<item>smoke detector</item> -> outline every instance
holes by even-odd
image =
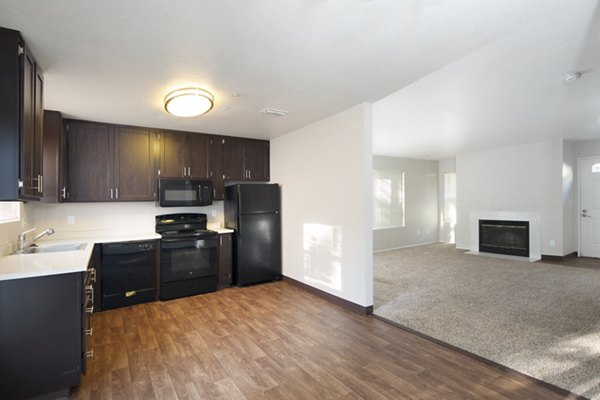
[[[581,78],[583,74],[584,73],[577,71],[573,71],[575,72],[571,72],[567,73],[562,77],[564,84],[569,84]]]
[[[282,110],[268,107],[263,109],[259,112],[262,114],[266,114],[270,115],[279,116],[279,117],[284,116],[290,113],[290,112],[286,110]]]

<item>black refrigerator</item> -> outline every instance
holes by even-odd
[[[233,267],[232,276],[233,284],[239,286],[276,280],[281,278],[282,268],[281,243],[281,209],[280,188],[278,184],[234,184],[226,187],[224,207],[225,215],[225,226],[235,231],[233,238]]]

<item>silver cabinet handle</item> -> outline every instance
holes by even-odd
[[[188,167],[188,176],[191,177],[191,167]]]
[[[92,348],[92,350],[85,352],[85,357],[88,358],[93,358],[94,354],[94,350]]]
[[[93,304],[94,292],[94,287],[91,285],[89,285],[85,287],[85,292],[90,294],[92,301]]]
[[[248,178],[251,179],[252,179],[251,174],[251,170],[248,170]]]
[[[43,175],[39,174],[38,175],[38,191],[39,193],[43,193]]]
[[[60,191],[60,196],[62,199],[66,199],[66,187],[63,187]]]
[[[116,199],[120,198],[119,197],[119,189],[117,188],[115,189],[116,195]]]
[[[89,328],[84,330],[84,334],[87,336],[92,336],[93,332],[93,328]]]
[[[216,189],[213,189],[213,198],[216,198]]]
[[[186,175],[186,168],[184,165],[183,170],[183,177],[187,176]]]
[[[110,199],[113,199],[113,188],[111,188],[110,191]]]

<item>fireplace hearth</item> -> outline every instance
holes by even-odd
[[[484,220],[479,219],[479,252],[485,252],[526,257],[530,257],[529,230],[529,221]]]

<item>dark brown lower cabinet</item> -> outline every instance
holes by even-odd
[[[218,288],[230,287],[232,280],[232,233],[219,234],[219,281]]]
[[[84,273],[82,272],[0,281],[0,397],[8,399],[22,399],[44,395],[50,397],[67,397],[69,388],[80,384],[80,378],[82,371],[82,336],[84,332]]]

